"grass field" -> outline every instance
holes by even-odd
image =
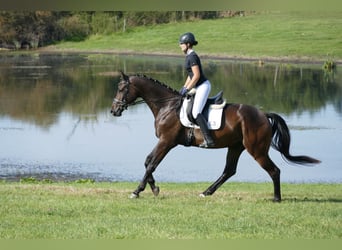
[[[128,199],[130,192],[136,187],[137,183],[49,183],[45,184],[40,182],[30,184],[24,183],[11,183],[1,182],[0,187],[0,239],[342,239],[342,184],[283,184],[283,202],[279,204],[272,202],[272,183],[227,183],[211,197],[201,198],[197,195],[206,188],[209,183],[160,183],[161,192],[159,197],[155,198],[149,190],[144,191],[139,199]]]
[[[188,31],[194,32],[199,43],[196,49],[203,56],[250,58],[276,58],[312,60],[342,60],[342,12],[305,12],[260,12],[246,16],[213,20],[204,20],[181,23],[175,23],[145,27],[133,28],[124,33],[118,33],[106,36],[96,35],[82,42],[64,42],[47,49],[68,50],[120,52],[132,53],[181,54],[178,44],[178,39],[181,34]]]

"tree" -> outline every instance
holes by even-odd
[[[15,47],[16,49],[23,48],[35,48],[49,43],[56,38],[57,30],[56,21],[61,15],[57,13],[49,11],[37,11],[33,12],[25,11],[21,11],[17,12],[0,12],[0,40],[3,46],[10,47]]]
[[[0,11],[0,47],[15,48],[35,48],[50,44],[56,41],[67,40],[80,41],[92,34],[109,34],[117,32],[124,32],[133,27],[139,26],[143,26],[197,19],[211,19],[226,16],[227,12],[209,11],[126,11],[128,12],[114,11],[99,12],[91,11],[77,11],[73,12],[67,11],[58,12],[54,11]]]

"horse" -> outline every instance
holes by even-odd
[[[303,155],[294,156],[290,154],[290,143],[291,141],[290,132],[286,123],[282,117],[275,113],[265,113],[250,105],[230,103],[224,106],[222,118],[222,124],[220,128],[211,132],[215,143],[214,148],[228,148],[225,167],[221,176],[199,196],[203,197],[211,195],[224,183],[232,176],[236,173],[237,165],[241,153],[246,150],[268,174],[272,178],[274,191],[273,202],[281,202],[280,174],[280,170],[270,158],[268,152],[271,146],[281,154],[286,162],[298,164],[316,164],[321,162],[317,159]],[[159,195],[160,189],[155,183],[153,173],[166,155],[170,150],[178,145],[199,147],[204,139],[200,129],[194,129],[190,132],[190,128],[183,126],[180,121],[179,115],[182,102],[184,98],[178,92],[167,85],[144,75],[127,75],[121,72],[120,81],[118,84],[116,93],[112,103],[111,110],[112,115],[118,117],[122,115],[122,112],[130,106],[138,103],[145,102],[152,112],[154,117],[155,135],[159,139],[156,145],[151,152],[146,158],[145,163],[145,173],[140,183],[130,196],[132,198],[138,198],[141,192],[144,191],[148,182],[155,197]],[[192,132],[193,138],[189,144],[189,133]]]

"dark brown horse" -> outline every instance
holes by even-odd
[[[268,152],[271,145],[281,153],[284,159],[290,162],[301,164],[306,164],[319,163],[320,161],[307,156],[292,156],[289,151],[290,143],[290,135],[289,130],[284,120],[278,115],[274,113],[264,113],[252,106],[241,104],[227,104],[224,109],[222,125],[220,129],[211,131],[215,142],[215,148],[229,148],[226,158],[226,164],[222,175],[200,195],[202,196],[212,195],[225,181],[236,173],[238,160],[242,152],[246,149],[249,153],[271,177],[274,187],[274,201],[281,201],[280,180],[280,170],[270,158]],[[115,116],[121,116],[123,110],[129,106],[138,103],[137,98],[141,98],[150,107],[155,119],[155,132],[159,140],[156,146],[147,157],[145,163],[146,172],[142,180],[135,191],[130,196],[137,199],[148,183],[156,197],[159,193],[159,187],[155,185],[155,181],[152,174],[168,152],[177,145],[188,145],[188,138],[189,128],[184,127],[179,120],[179,112],[182,101],[182,96],[176,91],[165,85],[153,79],[138,75],[134,76],[128,76],[121,72],[121,80],[118,84],[117,92],[112,104],[111,113]],[[191,146],[199,146],[203,141],[203,135],[199,129],[195,129],[193,134],[194,138],[191,142]]]

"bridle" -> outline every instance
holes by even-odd
[[[111,104],[115,105],[113,104],[117,105],[119,110],[121,111],[127,109],[128,105],[127,102],[127,98],[129,90],[128,85],[129,85],[129,81],[125,81],[123,90],[120,91],[123,91],[123,96],[122,100],[120,100],[116,98],[113,99],[113,103]],[[113,109],[111,112],[113,113]]]
[[[129,87],[130,83],[129,80],[125,80],[124,84],[124,88],[121,91],[123,92],[123,96],[122,100],[120,100],[116,98],[114,98],[112,104],[113,104],[117,105],[120,111],[126,110],[129,107],[127,106],[132,106],[138,104],[143,103],[146,101],[142,100],[135,101],[129,104],[128,102],[127,104],[127,100],[129,92]],[[113,113],[113,111],[110,112]]]

